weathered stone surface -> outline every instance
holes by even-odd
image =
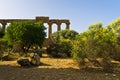
[[[40,65],[40,57],[37,53],[33,53],[33,55],[31,57],[31,61],[30,62],[31,64],[36,66]]]
[[[49,39],[52,33],[52,24],[56,23],[55,24],[57,25],[57,29],[58,31],[61,30],[61,24],[64,23],[66,24],[66,29],[69,29],[70,21],[66,19],[49,19],[49,17],[41,16],[37,16],[36,19],[0,19],[0,23],[2,24],[2,28],[4,32],[7,24],[8,23],[10,23],[14,21],[27,21],[25,20],[32,21],[36,21],[37,22],[42,21],[44,23],[48,23],[49,27],[48,28],[48,37]]]
[[[19,58],[17,61],[18,64],[24,67],[29,67],[30,66],[30,62],[28,58]]]
[[[40,56],[36,53],[32,53],[30,56],[30,58],[24,58],[26,57],[21,58],[20,57],[17,61],[18,64],[24,67],[35,66],[39,66],[40,64]]]

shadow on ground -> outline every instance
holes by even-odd
[[[120,74],[114,73],[105,73],[100,71],[92,70],[81,70],[70,68],[41,68],[35,67],[25,68],[18,66],[2,65],[0,65],[0,80],[120,80]],[[43,65],[49,66],[51,65],[44,64]]]

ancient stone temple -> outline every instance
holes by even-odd
[[[27,21],[25,20],[39,22],[40,21],[44,23],[47,23],[49,27],[48,28],[48,38],[50,38],[50,36],[52,33],[52,24],[54,24],[54,22],[57,26],[57,31],[61,30],[61,24],[64,23],[66,24],[66,29],[70,29],[69,28],[70,23],[69,20],[65,19],[49,19],[49,17],[40,17],[38,16],[34,19],[0,19],[0,22],[2,26],[3,31],[5,31],[5,30],[7,23],[11,23],[13,21]]]

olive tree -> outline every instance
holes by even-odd
[[[45,38],[46,35],[45,30],[46,29],[44,25],[42,24],[44,23],[38,22],[38,23],[31,21],[23,21],[19,22],[13,22],[7,27],[5,36],[8,42],[8,44],[12,46],[17,44],[21,45],[21,49],[25,51],[28,51],[31,46],[36,45],[40,46],[41,47]]]

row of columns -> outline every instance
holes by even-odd
[[[52,24],[54,23],[48,23],[49,27],[48,28],[48,38],[50,38],[52,33]],[[57,31],[60,31],[61,29],[61,23],[57,23]],[[70,23],[65,23],[66,25],[66,29],[70,29],[69,28]]]
[[[48,28],[48,37],[49,39],[52,33],[52,27],[53,23],[48,23],[49,27]],[[5,30],[7,23],[3,22],[1,22],[2,26],[2,29],[5,33]],[[57,31],[60,31],[61,29],[61,23],[58,23],[57,26]],[[69,28],[70,23],[65,23],[66,25],[66,29],[70,29]]]
[[[55,23],[49,22],[48,23],[48,27],[49,25],[48,30],[48,38],[50,38],[52,33],[52,25]],[[0,22],[2,25],[2,29],[5,33],[5,27],[6,29],[7,22]],[[61,23],[56,23],[57,25],[57,31],[60,31],[61,29]],[[65,23],[66,25],[66,29],[70,29],[69,28],[70,23]]]

